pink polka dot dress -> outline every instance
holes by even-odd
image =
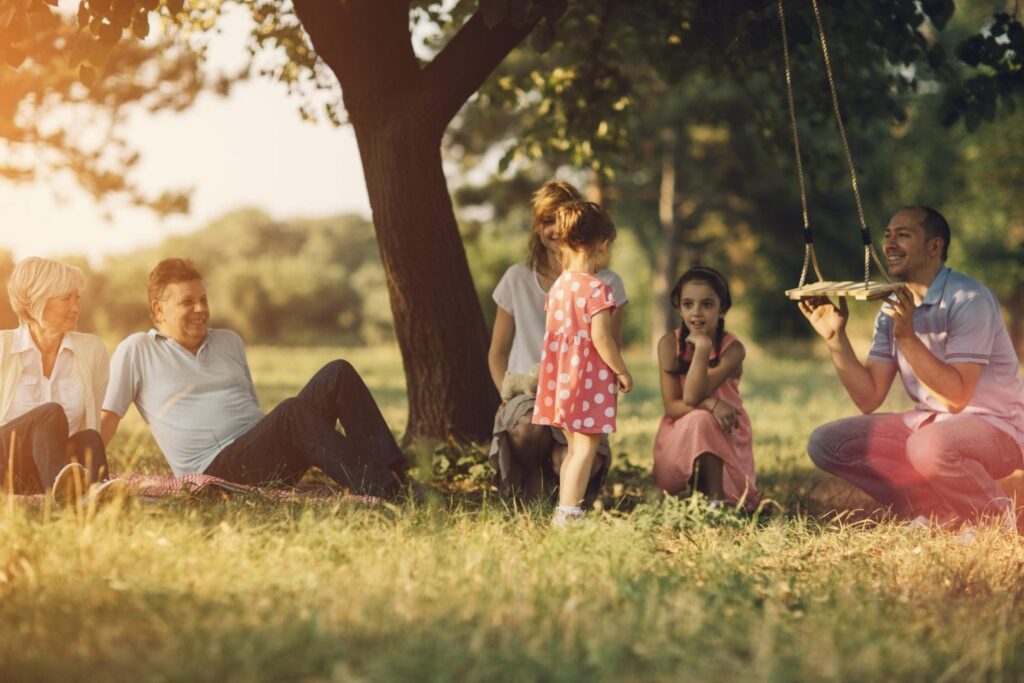
[[[616,427],[617,395],[617,381],[614,373],[600,356],[593,344],[591,336],[591,320],[597,313],[615,306],[611,288],[599,278],[586,273],[564,272],[551,287],[545,303],[546,325],[535,405],[532,423],[560,427],[569,431],[592,434],[613,433]]]

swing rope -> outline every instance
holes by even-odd
[[[795,155],[795,159],[798,175],[804,235],[804,258],[798,287],[803,287],[806,282],[809,266],[813,264],[813,268],[818,281],[824,280],[818,263],[813,244],[813,232],[810,225],[804,173],[800,148],[792,84],[792,74],[783,4],[782,0],[777,0],[777,4],[782,38],[787,102]]]
[[[817,0],[811,0],[817,26],[835,118],[840,135],[855,200],[864,248],[864,283],[867,288],[870,277],[870,263],[872,259],[887,282],[891,282],[885,269],[879,258],[872,242],[870,232],[867,227],[854,166],[840,109],[825,33]]]

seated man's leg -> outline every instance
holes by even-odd
[[[925,426],[911,436],[907,445],[908,460],[946,504],[962,519],[969,520],[984,515],[1013,511],[1013,504],[996,482],[1022,466],[1021,449],[1013,438],[980,417],[960,414]]]
[[[944,513],[943,507],[917,470],[907,461],[906,446],[911,433],[900,414],[889,413],[854,416],[822,425],[813,432],[808,443],[808,455],[819,468],[853,484],[881,503],[889,506],[898,514],[906,517],[940,515]]]
[[[286,399],[250,429],[222,450],[209,465],[203,473],[241,484],[294,483],[309,469],[310,465],[293,437],[299,428],[296,423],[296,416],[307,414],[311,409],[297,404],[302,403],[298,398]],[[314,428],[323,431],[322,420],[318,420]]]
[[[391,472],[402,474],[408,463],[407,459],[398,446],[376,402],[360,376],[350,363],[342,359],[326,363],[297,395],[315,408],[318,414],[334,428],[336,423],[340,422],[348,438],[361,446],[360,458],[365,460],[358,469],[375,478],[379,472],[383,478],[391,478]]]
[[[293,397],[283,401],[257,424],[218,454],[205,473],[240,483],[266,483],[278,481],[289,483],[296,481],[312,466],[318,467],[339,484],[359,493],[378,495],[396,491],[401,483],[392,471],[380,468],[366,447],[366,442],[343,435],[336,430],[334,424],[325,419],[320,407],[301,397]]]

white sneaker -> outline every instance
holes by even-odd
[[[101,483],[93,484],[82,498],[80,504],[83,508],[91,506],[102,507],[114,504],[123,504],[126,500],[129,493],[129,486],[125,480],[114,478]]]
[[[55,478],[51,491],[54,502],[58,505],[71,505],[79,503],[88,488],[89,473],[85,467],[77,463],[69,463],[62,468]]]
[[[554,513],[551,524],[553,528],[565,528],[578,523],[584,519],[585,515],[585,511],[580,507],[569,507],[557,506]]]
[[[939,527],[932,519],[922,515],[918,515],[904,526],[907,531],[925,531],[938,529]]]

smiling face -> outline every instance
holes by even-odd
[[[679,304],[679,312],[684,324],[691,334],[695,332],[713,335],[722,316],[722,306],[720,298],[709,283],[699,280],[691,280],[683,285],[680,295]]]
[[[541,243],[547,251],[553,262],[557,262],[561,244],[559,230],[554,213],[543,215],[537,223],[536,230]]]
[[[42,312],[40,324],[43,329],[50,333],[61,334],[72,331],[76,328],[81,307],[79,290],[75,288],[63,295],[48,299]]]
[[[151,302],[153,318],[158,330],[179,343],[194,354],[201,345],[209,330],[209,309],[205,285],[201,279],[167,284],[160,299]]]
[[[929,237],[922,223],[925,216],[924,210],[916,209],[903,209],[894,215],[885,230],[884,243],[884,252],[886,256],[889,274],[905,282],[930,282],[935,272],[942,266],[942,255],[943,239],[939,237]]]

